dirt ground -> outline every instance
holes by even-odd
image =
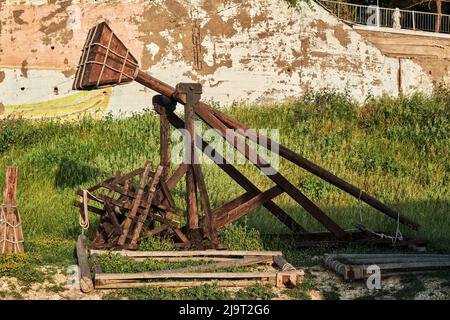
[[[427,276],[423,275],[404,277],[390,277],[381,279],[381,290],[368,290],[364,281],[346,282],[335,274],[319,266],[304,269],[307,275],[314,283],[315,289],[306,291],[312,300],[321,300],[328,299],[339,300],[366,299],[404,299],[427,300],[450,300],[450,282],[447,278],[436,275]],[[103,295],[107,294],[108,290],[98,290],[87,294],[80,291],[78,287],[78,280],[75,273],[60,269],[41,283],[25,284],[12,277],[0,277],[0,299],[5,300],[15,299],[38,300],[101,300]],[[274,292],[279,296],[275,300],[285,300],[292,299],[281,290],[274,288]]]
[[[322,299],[336,299],[342,300],[365,299],[382,299],[386,300],[397,299],[420,300],[450,300],[450,284],[448,278],[443,277],[439,277],[439,273],[428,275],[394,276],[381,278],[381,290],[369,290],[366,285],[365,281],[347,282],[337,275],[319,266],[307,269],[314,281]]]

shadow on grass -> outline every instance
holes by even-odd
[[[387,203],[387,205],[409,218],[420,224],[420,228],[417,232],[400,223],[400,230],[404,236],[413,239],[423,239],[429,241],[429,249],[436,251],[445,253],[450,252],[450,200],[430,200],[428,201],[415,201],[395,203]],[[320,206],[326,214],[327,214],[344,229],[354,229],[361,221],[371,229],[376,231],[380,231],[388,235],[394,235],[396,231],[397,221],[365,204],[345,207],[330,207]],[[248,225],[260,231],[261,234],[291,233],[287,228],[264,208],[260,208],[249,214],[247,220]],[[326,229],[321,225],[299,206],[285,206],[281,204],[281,207],[292,217],[309,232],[316,231],[326,231]]]
[[[80,163],[80,162],[68,159],[63,159],[60,163],[55,175],[55,186],[60,189],[69,188],[73,188],[89,181],[97,179],[98,177],[102,175],[102,171],[95,167]]]

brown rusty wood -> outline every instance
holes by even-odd
[[[183,163],[184,164],[181,164],[167,181],[167,188],[168,186],[169,190],[172,190],[175,186],[181,179],[187,171],[188,167],[189,166]]]
[[[144,167],[145,168],[140,180],[139,187],[137,191],[137,195],[133,203],[133,206],[130,213],[126,218],[123,224],[122,234],[119,238],[118,243],[120,245],[124,245],[131,225],[135,216],[139,208],[143,194],[146,181],[150,171],[151,162],[147,161]]]
[[[253,192],[247,192],[213,210],[213,214],[215,215],[217,221],[221,219],[223,215],[239,206],[248,201],[258,194],[259,193]]]
[[[161,177],[159,181],[166,182],[168,178],[170,167],[170,145],[169,141],[170,135],[170,125],[167,118],[167,112],[171,111],[163,108],[160,114],[160,162],[163,167],[163,171]],[[173,103],[173,109],[175,108],[176,102]]]
[[[131,199],[136,199],[137,194],[128,190],[126,185],[123,189],[119,185],[115,185],[105,184],[105,189],[112,190],[120,194]],[[94,197],[88,194],[88,198],[95,201],[102,203],[99,199],[103,201],[107,201],[111,199],[113,200],[114,205],[125,208],[129,209],[128,205],[130,200],[125,201],[128,204],[120,204],[121,202],[100,194]],[[168,211],[172,210],[178,215],[180,214],[180,210],[173,208],[167,206],[159,202],[154,198],[151,204],[159,209]],[[140,207],[145,208],[149,205],[145,200],[141,200]],[[82,196],[82,191],[77,189],[76,194]],[[160,190],[156,191],[159,195]],[[151,174],[150,177],[153,177],[153,174]]]
[[[100,194],[96,196],[101,200],[105,201],[109,201],[112,205],[128,210],[132,210],[133,206],[133,202],[128,201],[123,203],[119,201],[114,199],[108,198],[105,196]],[[174,227],[178,227],[178,223],[173,221],[170,221],[164,218],[150,213],[153,219],[155,219],[160,222],[163,223],[167,223]],[[137,213],[141,214],[146,207],[147,209],[147,206],[140,206],[137,211]],[[128,213],[124,215],[127,217],[131,214],[129,213]]]
[[[0,224],[0,253],[19,253],[24,252],[23,239],[24,241],[20,215],[17,205],[17,192],[18,170],[18,166],[11,166],[7,168],[5,179],[5,186],[3,196],[3,208],[0,208],[3,212],[5,221]]]
[[[203,212],[203,232],[206,237],[208,237],[215,242],[217,242],[217,234],[214,228],[214,223],[215,219],[212,213],[211,207],[206,184],[204,178],[203,173],[199,164],[194,164],[192,165],[196,182],[198,187],[201,201]]]
[[[283,191],[280,187],[276,186],[270,189],[255,196],[251,199],[235,208],[230,211],[223,216],[216,220],[215,228],[220,228],[238,219],[246,214],[251,211],[259,207],[264,203],[283,193]]]
[[[89,205],[88,206],[88,210],[93,213],[97,214],[101,216],[105,214],[106,213],[104,209],[102,209]],[[83,208],[83,203],[79,201],[75,200],[73,201],[73,205],[81,209]]]
[[[201,93],[201,85],[192,83],[179,83],[176,88],[176,94],[183,96],[186,102],[184,110],[185,126],[187,136],[184,137],[185,146],[184,147],[185,152],[184,163],[188,165],[186,176],[186,192],[187,214],[187,224],[188,232],[199,228],[199,223],[196,192],[196,186],[197,182],[194,175],[194,170],[193,166],[194,162],[194,153],[196,152],[195,145],[195,112],[194,108],[200,99]]]
[[[110,219],[115,232],[120,236],[122,234],[122,230],[121,229],[120,224],[108,201],[106,201],[104,205],[105,205],[105,210],[107,214],[107,215]]]
[[[143,226],[146,220],[151,209],[151,206],[148,206],[141,215],[139,215],[138,221],[135,226],[134,231],[132,235],[131,245],[133,246],[136,245]],[[158,183],[163,170],[163,166],[158,166],[154,176],[151,181],[149,185],[149,190],[147,199],[147,203],[151,203],[156,190],[156,186]]]
[[[187,248],[191,245],[190,241],[189,240],[183,233],[180,229],[176,228],[174,230],[175,235],[182,241],[184,247]]]
[[[211,151],[205,154],[212,160],[226,173],[233,179],[243,188],[249,192],[259,193],[263,192],[255,186],[249,179],[245,177],[242,173],[229,163],[215,150],[211,146],[198,136],[197,135],[196,140],[201,142],[201,146],[197,146],[204,152],[208,149]],[[291,230],[295,232],[304,232],[307,231],[294,220],[281,208],[272,201],[267,201],[264,205],[270,212]],[[176,128],[180,129],[184,128],[183,120],[179,118],[176,114],[172,113],[168,114],[168,121]],[[155,99],[153,99],[155,108],[161,108],[161,106],[157,104]],[[215,157],[211,157],[213,153]]]
[[[167,205],[171,208],[175,208],[175,202],[169,188],[166,183],[167,182],[161,181],[160,182],[160,186],[162,195],[163,195],[165,200],[167,201]]]
[[[152,229],[147,232],[147,237],[149,236],[153,236],[158,234],[162,232],[167,230],[170,227],[166,225],[161,225]]]

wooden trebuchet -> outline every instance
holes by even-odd
[[[0,207],[0,253],[19,253],[24,252],[24,247],[23,245],[24,241],[20,213],[17,206],[17,190],[18,170],[18,166],[12,166],[7,168],[4,193],[3,198],[3,203]]]
[[[278,150],[280,156],[366,203],[391,218],[413,229],[419,229],[418,223],[394,210],[368,194],[289,149],[248,128],[201,101],[202,86],[197,83],[180,83],[175,87],[169,85],[140,70],[136,60],[108,26],[103,22],[90,30],[86,42],[77,72],[74,89],[89,90],[105,86],[120,85],[134,80],[145,86],[161,94],[153,98],[154,109],[160,116],[161,157],[160,162],[163,167],[160,191],[155,194],[152,203],[146,203],[146,197],[141,195],[142,185],[135,190],[130,190],[125,185],[116,183],[109,189],[130,200],[123,201],[98,195],[95,197],[105,204],[104,210],[109,214],[102,216],[103,229],[100,236],[96,235],[103,243],[115,243],[117,237],[119,246],[132,249],[136,246],[136,239],[128,243],[129,225],[142,224],[134,220],[138,216],[145,217],[148,206],[154,206],[147,215],[158,224],[142,231],[148,235],[166,233],[170,229],[173,235],[182,246],[200,248],[205,245],[215,248],[220,247],[217,231],[262,205],[297,235],[309,237],[310,233],[274,202],[275,197],[285,193],[322,225],[334,239],[342,243],[352,242],[355,238],[354,234],[345,230],[312,201],[284,175],[273,167],[253,148],[246,142],[247,138],[270,150]],[[213,151],[209,145],[196,135],[194,121],[196,116],[213,129],[226,141],[272,181],[275,185],[269,190],[261,190],[218,153]],[[215,209],[211,208],[208,192],[201,167],[197,162],[196,148],[201,150],[244,189],[246,193]],[[189,151],[189,156],[169,178],[169,123],[179,130],[183,129],[189,133],[189,139],[185,139],[185,149]],[[166,209],[174,206],[169,192],[182,177],[186,173],[186,209],[180,214],[185,215],[185,225],[176,224],[172,219],[174,211]],[[177,103],[184,105],[184,122],[173,112]],[[382,243],[390,245],[402,245],[403,239],[396,237],[394,242],[381,236]],[[372,243],[374,231],[371,236],[367,230],[358,233]],[[98,213],[100,209],[90,206],[91,211]],[[125,219],[126,229],[119,227]],[[115,213],[118,222],[115,221],[111,212]],[[201,203],[202,211],[196,206]],[[110,180],[101,186],[107,186]],[[156,216],[162,210],[163,214]]]

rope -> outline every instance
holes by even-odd
[[[101,203],[104,203],[104,201],[98,198],[88,190],[84,189],[86,190],[82,190],[83,194],[83,209],[79,217],[79,224],[82,230],[82,234],[84,235],[84,231],[88,229],[89,229],[90,225],[89,217],[88,204],[88,195],[92,198]]]
[[[2,238],[0,242],[2,245],[2,253],[6,252],[6,244],[9,243],[13,244],[14,249],[15,253],[19,251],[19,244],[24,242],[24,239],[18,240],[17,233],[17,228],[21,227],[22,222],[21,221],[20,214],[16,205],[10,205],[2,204],[0,207],[0,225],[3,225],[3,233]],[[17,210],[18,223],[14,224],[10,222],[6,219],[5,208],[13,208]],[[8,239],[7,234],[7,226],[13,229],[13,240]]]
[[[362,207],[361,196],[363,191],[360,189],[358,200],[359,204],[359,208],[360,224],[358,227],[360,230],[368,232],[381,238],[382,239],[391,239],[393,246],[398,240],[401,241],[403,240],[403,236],[400,230],[400,226],[399,213],[397,215],[397,224],[396,231],[394,236],[390,236],[383,233],[378,233],[372,230],[366,225],[363,222],[362,211]]]
[[[294,266],[292,264],[288,263],[284,264],[282,267],[282,271],[292,271],[296,270]]]
[[[79,219],[79,224],[81,228],[82,232],[82,235],[84,235],[84,231],[88,229],[90,224],[89,220],[88,207],[88,190],[83,190],[83,207],[82,214],[80,214]]]

